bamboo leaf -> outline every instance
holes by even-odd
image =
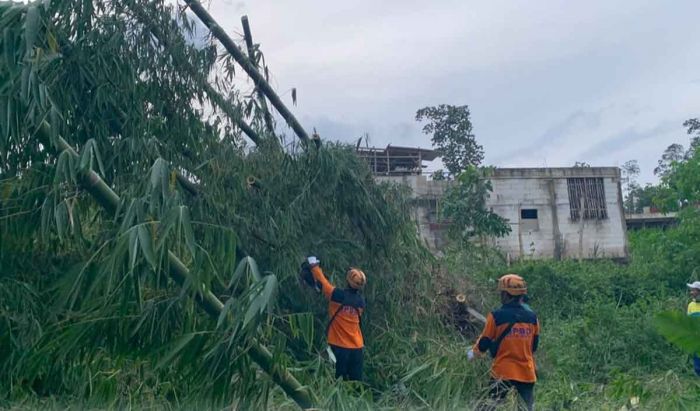
[[[263,287],[259,293],[255,294],[250,303],[244,317],[243,324],[244,328],[254,320],[258,319],[272,304],[274,294],[277,288],[277,278],[273,275],[268,275],[253,286],[256,288]]]
[[[142,305],[143,301],[142,294],[141,290],[140,277],[134,273],[132,273],[132,282],[134,291],[134,295],[139,311],[143,310],[142,309]]]
[[[405,383],[419,373],[424,370],[430,367],[431,363],[424,363],[416,367],[406,374],[400,381],[404,383]]]
[[[196,244],[194,238],[194,236],[190,219],[190,215],[188,207],[184,206],[179,206],[179,214],[185,238],[186,244],[193,258],[195,257]]]
[[[29,52],[33,48],[39,33],[40,25],[40,11],[37,4],[31,4],[27,10],[27,13],[25,19],[25,35],[24,33],[26,44],[26,52]]]
[[[152,196],[151,201],[153,203],[159,203],[159,201],[155,201],[155,196],[160,194],[161,198],[167,197],[169,171],[167,164],[164,159],[158,157],[151,168],[149,184],[150,191]]]
[[[47,34],[47,40],[49,47],[52,52],[57,53],[59,50],[58,42],[52,32],[48,31]]]
[[[225,321],[226,319],[231,313],[232,306],[235,300],[234,298],[229,298],[224,305],[223,309],[221,311],[220,315],[218,316],[216,328],[220,328]]]
[[[686,352],[691,354],[700,353],[700,318],[687,316],[683,313],[676,311],[667,311],[658,314],[654,320],[655,325],[660,334],[664,336],[666,339]]]
[[[41,212],[41,236],[43,241],[48,241],[50,230],[51,220],[54,215],[52,204],[52,197],[48,196],[43,201]]]
[[[54,216],[56,224],[57,232],[58,236],[61,241],[65,238],[68,228],[69,221],[67,205],[66,205],[65,201],[61,201],[54,209]]]
[[[156,365],[155,369],[158,370],[162,368],[166,365],[171,363],[174,358],[188,345],[197,334],[198,333],[189,333],[183,335],[176,340],[169,351],[162,357]]]
[[[139,244],[138,237],[138,231],[133,227],[130,231],[128,243],[129,259],[129,267],[130,271],[133,271],[138,253]]]
[[[155,269],[157,265],[155,255],[153,249],[153,245],[152,238],[148,229],[145,224],[141,224],[137,227],[138,235],[138,242],[145,257],[149,264]]]
[[[120,227],[120,233],[124,233],[131,228],[133,222],[136,216],[136,210],[135,212],[136,204],[135,200],[131,200],[124,214],[124,219],[123,217],[122,223]]]
[[[262,278],[259,271],[256,261],[250,256],[246,256],[240,261],[235,270],[233,275],[229,281],[228,288],[230,288],[239,282],[242,278],[250,276],[254,282],[259,282]]]

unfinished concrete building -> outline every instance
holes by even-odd
[[[423,173],[424,166],[422,161],[431,161],[438,157],[433,150],[409,147],[389,146],[385,148],[367,147],[357,147],[357,154],[367,162],[377,181],[392,182],[406,185],[411,188],[414,204],[412,217],[416,223],[418,231],[428,247],[434,251],[440,250],[445,244],[446,238],[445,231],[448,224],[439,217],[440,204],[446,185],[446,181],[431,181]]]
[[[572,167],[568,168],[499,168],[489,177],[494,190],[486,203],[494,212],[507,219],[512,227],[509,236],[489,240],[510,259],[535,258],[563,259],[568,258],[627,258],[627,247],[625,217],[623,210],[619,167]],[[369,148],[358,149],[358,154],[367,160],[378,181],[390,181],[407,185],[411,188],[415,204],[413,217],[427,246],[437,253],[446,243],[446,229],[449,224],[441,214],[441,201],[448,182],[430,180],[422,174],[423,162],[437,158],[432,150],[404,147],[389,146],[385,149]]]
[[[621,179],[620,169],[616,167],[574,167],[570,168],[497,168],[490,178],[494,190],[486,203],[494,212],[509,220],[512,230],[507,237],[493,239],[495,245],[511,258],[551,258],[555,259],[576,258],[626,258],[628,254],[624,211],[622,206]]]

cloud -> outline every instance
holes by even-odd
[[[628,129],[621,132],[606,137],[591,147],[579,154],[581,158],[585,159],[590,158],[597,158],[603,156],[608,156],[624,150],[625,151],[629,150],[630,146],[638,144],[642,144],[647,140],[656,138],[669,132],[677,131],[679,128],[680,121],[665,121],[655,127],[641,131],[634,129]]]
[[[680,0],[670,7],[664,2],[637,0],[571,2],[564,0],[533,2],[450,0],[435,2],[408,0],[333,2],[310,0],[283,2],[268,0],[224,1],[211,2],[210,10],[225,30],[235,38],[240,31],[240,15],[248,14],[256,43],[260,43],[273,77],[272,84],[287,102],[287,93],[293,86],[298,89],[299,106],[290,107],[307,129],[316,127],[322,136],[349,142],[368,132],[373,145],[397,144],[430,147],[430,137],[422,134],[413,117],[419,107],[444,103],[470,105],[477,140],[485,146],[487,163],[502,166],[572,165],[575,160],[604,165],[638,158],[643,173],[652,170],[661,151],[682,135],[679,119],[699,116],[700,98],[696,87],[700,48],[687,47],[688,39],[700,38],[700,27],[695,20],[700,12],[700,1]]]
[[[563,120],[548,128],[543,134],[528,145],[508,152],[496,157],[493,159],[496,163],[503,162],[522,156],[522,152],[531,152],[540,150],[543,146],[553,144],[565,138],[569,137],[572,133],[588,132],[600,126],[603,109],[593,112],[587,112],[580,110],[570,114]]]

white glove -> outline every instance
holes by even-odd
[[[320,264],[320,260],[316,259],[318,258],[314,256],[309,256],[307,259],[308,264],[311,266],[312,266]]]
[[[467,352],[467,357],[469,361],[471,361],[475,358],[475,354],[473,350],[473,348],[469,348]]]

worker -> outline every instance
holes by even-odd
[[[691,302],[688,304],[687,311],[688,316],[693,317],[700,317],[700,302],[696,301],[700,298],[700,281],[696,281],[690,284],[687,284],[691,298]],[[696,375],[700,376],[700,358],[696,352],[693,356],[694,370]]]
[[[481,354],[489,352],[492,358],[490,391],[491,403],[481,409],[490,410],[503,401],[511,390],[515,389],[527,406],[528,411],[534,409],[534,385],[537,379],[534,355],[538,345],[540,328],[536,314],[524,301],[527,294],[527,285],[523,278],[516,274],[507,274],[498,279],[498,287],[502,306],[488,314],[485,327],[475,345],[468,350],[467,354],[470,361]]]
[[[364,342],[361,330],[361,318],[366,305],[365,299],[360,293],[367,281],[364,272],[356,268],[348,268],[346,275],[347,288],[341,289],[333,286],[326,278],[320,266],[320,261],[312,255],[307,260],[314,278],[321,286],[322,293],[329,302],[328,312],[330,319],[326,331],[328,343],[336,360],[336,378],[343,378],[344,380],[361,381],[363,372],[363,354]]]

